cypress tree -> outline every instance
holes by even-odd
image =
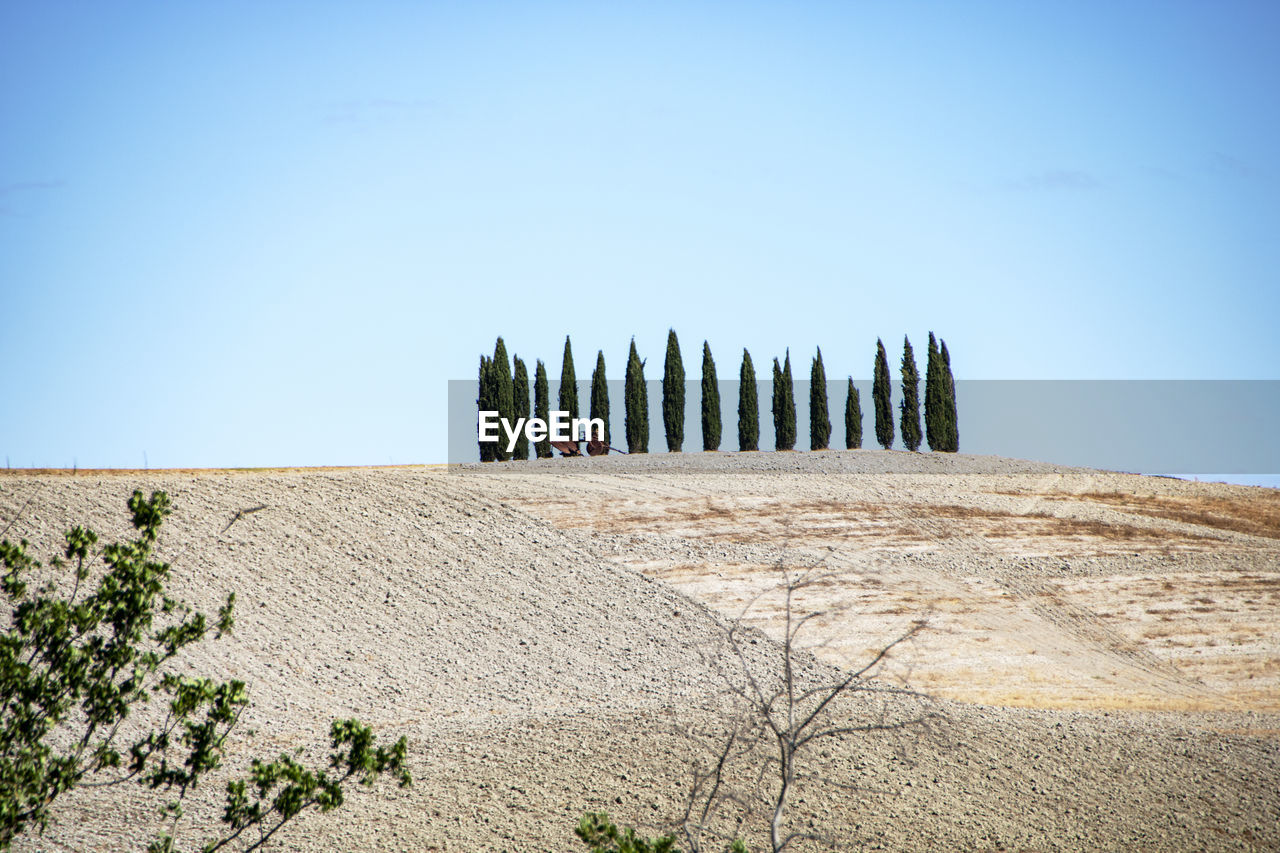
[[[775,449],[781,449],[780,444],[782,440],[781,413],[782,408],[781,403],[782,376],[780,362],[774,357],[772,365],[771,382],[772,388],[771,411],[774,426],[775,438]]]
[[[875,414],[876,437],[879,444],[886,450],[891,448],[894,440],[894,428],[891,404],[891,384],[887,362],[887,356],[881,340],[878,337],[873,379],[873,398]]]
[[[924,415],[926,440],[931,450],[938,451],[945,449],[946,432],[944,411],[945,403],[945,382],[940,355],[934,334],[930,330],[927,358],[925,386]]]
[[[534,416],[547,424],[549,418],[549,385],[545,366],[541,359],[536,360],[534,395]],[[551,458],[552,450],[549,437],[545,437],[535,443],[535,453],[538,459]]]
[[[477,405],[478,412],[498,410],[496,388],[493,381],[493,373],[491,359],[482,354],[480,358]],[[496,443],[487,441],[478,442],[480,461],[485,462],[495,461],[496,457],[495,451]]]
[[[518,419],[527,419],[530,414],[529,382],[526,365],[518,356],[513,356],[513,388],[514,414],[513,427]],[[529,442],[524,430],[520,430],[513,453],[513,459],[525,461],[529,459]]]
[[[669,332],[664,368],[663,389],[663,416],[668,452],[681,452],[683,443],[685,411],[685,375],[676,334],[672,328]]]
[[[788,349],[785,358],[785,365],[780,368],[775,357],[773,368],[774,383],[772,408],[775,428],[775,449],[780,450],[794,450],[796,436],[796,418],[791,370]]]
[[[759,440],[759,417],[758,392],[753,364],[748,350],[744,348],[740,376],[740,388],[738,410],[738,423],[739,451],[757,451]]]
[[[560,383],[558,402],[558,410],[567,412],[570,421],[579,418],[579,408],[575,373],[569,336],[566,336],[562,362],[562,371]]]
[[[861,447],[862,435],[862,414],[860,406],[859,392],[849,376],[845,411],[846,449],[856,449]]]
[[[721,442],[722,428],[721,424],[720,399],[715,365],[708,342],[704,341],[702,368],[702,421],[703,451],[717,451]]]
[[[598,351],[598,356],[596,366],[592,376],[592,386],[590,404],[590,415],[591,419],[600,418],[604,423],[604,441],[607,446],[611,443],[610,416],[610,409],[604,359],[602,351]]]
[[[829,414],[825,371],[819,346],[811,367],[810,394],[810,418],[811,450],[828,449],[832,429]]]
[[[784,395],[783,399],[784,407],[784,424],[786,428],[786,450],[793,450],[797,439],[796,416],[793,383],[793,377],[788,348],[786,352],[783,368]]]
[[[901,364],[902,392],[900,425],[904,446],[910,451],[918,450],[922,437],[921,433],[918,391],[919,378],[913,351],[908,338],[904,335],[904,349]]]
[[[950,452],[958,452],[958,426],[954,379],[951,368],[949,353],[944,339],[941,343],[940,357],[942,364],[942,373],[945,384],[944,389],[944,422],[946,433],[945,451]]]
[[[647,402],[647,391],[643,374],[644,362],[639,359],[633,337],[631,344],[625,379],[625,429],[629,453],[647,453],[649,432]]]
[[[515,409],[511,368],[503,340],[499,336],[496,342],[494,356],[491,364],[499,417],[514,427],[515,423]],[[506,442],[502,438],[495,444],[495,457],[499,462],[511,459],[511,454],[506,449]]]

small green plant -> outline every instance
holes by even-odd
[[[629,827],[621,830],[613,823],[606,812],[585,813],[574,832],[593,853],[677,853],[674,836],[669,835],[654,839],[648,839],[636,835],[635,830]]]
[[[633,827],[621,829],[614,824],[606,812],[593,812],[583,816],[574,832],[593,853],[681,853],[675,846],[675,836],[669,835],[648,839],[637,835]],[[726,853],[749,853],[742,840],[734,840],[726,849]]]
[[[163,670],[181,650],[204,639],[211,627],[206,617],[165,593],[171,566],[152,557],[161,524],[171,510],[167,494],[156,490],[148,500],[136,489],[127,503],[138,538],[94,550],[98,536],[79,525],[66,533],[64,554],[49,561],[53,576],[29,595],[27,576],[42,570],[41,564],[27,554],[28,542],[0,541],[0,559],[5,571],[0,586],[10,605],[9,626],[0,640],[0,849],[8,849],[16,837],[32,829],[44,831],[59,797],[81,784],[115,784],[132,780],[171,796],[161,809],[168,826],[147,848],[150,853],[173,853],[183,799],[208,774],[222,766],[226,741],[249,701],[243,681],[222,682]],[[258,849],[285,824],[311,805],[325,812],[343,803],[343,783],[353,778],[368,786],[384,773],[409,786],[404,737],[390,748],[378,747],[373,732],[354,719],[333,722],[330,767],[337,775],[309,769],[284,754],[271,763],[254,760],[249,780],[228,782],[223,835],[199,848],[207,853],[224,849]],[[141,734],[128,718],[155,696],[167,697],[167,711],[158,727]],[[218,613],[215,639],[232,630],[235,596],[232,592]],[[93,568],[100,558],[106,571]]]

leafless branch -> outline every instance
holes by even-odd
[[[771,853],[778,853],[803,840],[830,841],[812,829],[789,829],[787,815],[790,798],[797,783],[831,785],[853,791],[855,786],[827,779],[806,769],[807,750],[819,741],[895,732],[926,732],[941,714],[924,708],[908,714],[890,712],[878,700],[897,699],[928,701],[930,697],[904,683],[890,684],[872,679],[896,649],[915,638],[928,624],[924,617],[879,649],[864,664],[832,680],[816,681],[815,660],[799,644],[800,633],[814,620],[826,615],[825,611],[800,612],[798,600],[803,589],[830,582],[837,574],[820,566],[795,574],[779,561],[780,583],[757,594],[725,629],[724,643],[712,660],[725,682],[725,694],[733,703],[732,720],[716,746],[708,749],[711,761],[696,767],[679,829],[691,853],[702,851],[705,837],[724,835],[709,829],[721,807],[731,804],[741,817],[754,812],[750,802],[762,804]],[[749,609],[768,593],[781,593],[783,600],[780,648],[772,663],[762,662],[745,624]],[[752,763],[757,795],[747,798],[733,790],[731,766],[743,761]],[[857,697],[880,704],[880,713],[866,714],[874,706],[848,707],[848,701]]]

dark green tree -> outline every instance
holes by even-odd
[[[676,333],[671,328],[668,339],[664,367],[663,390],[663,418],[668,452],[681,452],[683,443],[685,412],[685,375]]]
[[[782,440],[782,430],[780,425],[781,411],[782,375],[780,362],[775,357],[772,364],[771,381],[772,392],[771,403],[771,412],[773,420],[775,436],[775,449],[781,449],[780,444]]]
[[[97,547],[97,534],[79,525],[65,533],[65,550],[51,560],[48,573],[27,552],[28,542],[0,541],[1,589],[9,606],[0,654],[0,849],[8,849],[21,834],[46,829],[58,798],[78,787],[134,783],[155,791],[168,802],[159,811],[168,827],[146,847],[149,853],[171,853],[185,795],[224,763],[227,742],[249,702],[246,684],[237,680],[223,682],[183,671],[193,660],[183,649],[200,644],[214,628],[216,640],[233,629],[235,594],[230,593],[215,622],[168,594],[172,565],[155,558],[159,530],[170,509],[168,494],[156,490],[148,500],[136,489],[128,502],[137,538]],[[332,721],[329,769],[311,769],[286,753],[274,761],[253,760],[250,777],[227,782],[222,835],[202,848],[207,851],[252,838],[262,844],[306,808],[328,811],[343,804],[345,783],[353,779],[370,786],[383,773],[409,786],[405,737],[391,747],[377,746],[374,732],[353,719]],[[128,726],[151,696],[168,706],[158,728]],[[44,581],[29,591],[27,577]]]
[[[702,430],[704,451],[718,450],[721,442],[722,428],[721,424],[720,399],[715,365],[708,342],[704,341],[702,368]]]
[[[590,417],[603,419],[604,426],[604,441],[606,445],[611,444],[610,415],[610,408],[604,358],[602,351],[598,351],[597,363],[593,372],[590,405]]]
[[[580,418],[579,409],[576,378],[569,336],[566,336],[562,362],[562,369],[558,399],[559,410],[567,412],[570,421]]]
[[[511,368],[503,339],[498,337],[492,362],[493,380],[496,391],[497,409],[500,418],[515,427],[515,409]],[[499,462],[511,459],[511,454],[506,449],[505,438],[495,443],[495,457]],[[506,436],[504,431],[501,435]]]
[[[540,359],[536,361],[535,374],[534,405],[534,416],[546,424],[549,419],[549,384],[544,363]],[[537,458],[551,458],[552,450],[549,437],[545,437],[535,443],[534,447]]]
[[[910,451],[917,451],[922,440],[918,393],[919,376],[912,348],[908,338],[904,335],[904,349],[901,363],[902,397],[900,402],[901,416],[900,422],[902,438],[905,447]]]
[[[959,447],[958,438],[958,425],[954,379],[951,368],[950,358],[945,339],[941,342],[940,357],[942,364],[942,372],[945,383],[944,390],[944,426],[946,433],[946,438],[944,450],[948,452],[958,452]]]
[[[942,413],[946,408],[946,378],[942,371],[942,356],[938,349],[937,339],[929,331],[929,351],[924,363],[924,438],[929,444],[929,450],[940,451],[946,442],[946,415]]]
[[[887,356],[882,342],[878,337],[873,379],[873,398],[875,414],[875,423],[877,442],[886,450],[892,447],[894,439],[894,423],[891,402],[891,383],[887,361]]]
[[[825,371],[819,347],[811,366],[810,395],[810,420],[811,450],[820,450],[828,448],[832,429],[829,417],[828,398]]]
[[[513,356],[513,389],[514,411],[512,426],[514,427],[518,420],[530,418],[530,406],[529,383],[526,365],[518,356]],[[514,448],[512,459],[526,461],[529,457],[529,441],[523,429],[521,429]]]
[[[629,453],[647,453],[649,434],[647,392],[644,376],[644,361],[639,359],[633,337],[631,344],[625,377],[625,429]]]
[[[477,406],[478,412],[491,411],[498,411],[498,398],[491,358],[481,354],[478,378],[478,389]],[[497,460],[496,449],[496,443],[491,441],[478,441],[480,462],[490,462]]]
[[[757,451],[759,442],[759,412],[757,383],[752,360],[747,349],[744,348],[740,374],[740,382],[738,412],[738,431],[739,451]]]
[[[862,437],[862,415],[858,390],[850,377],[848,381],[848,388],[845,411],[846,443],[846,449],[856,449],[861,447]]]
[[[780,450],[794,450],[796,438],[796,416],[792,376],[788,348],[786,352],[784,365],[780,368],[775,357],[774,362],[773,414],[775,429],[775,449]]]

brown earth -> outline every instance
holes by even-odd
[[[850,739],[813,756],[816,777],[794,802],[793,819],[846,846],[897,849],[1275,849],[1280,847],[1280,539],[1274,491],[1105,473],[983,457],[855,451],[808,454],[706,454],[546,461],[474,467],[232,472],[0,473],[0,529],[47,557],[64,527],[88,522],[106,536],[124,534],[124,500],[133,488],[169,490],[176,509],[161,538],[180,595],[211,611],[234,588],[240,612],[235,635],[200,648],[187,662],[204,672],[248,680],[255,704],[227,764],[240,773],[249,757],[322,742],[330,717],[357,715],[386,737],[409,736],[415,787],[355,793],[340,811],[307,815],[267,848],[283,850],[573,850],[576,817],[596,808],[655,832],[677,819],[699,740],[718,720],[703,708],[724,686],[710,656],[734,617],[778,637],[780,571],[816,577],[795,606],[823,614],[807,626],[808,677],[859,664],[923,616],[929,626],[876,673],[883,683],[906,683],[937,697],[935,726]],[[140,850],[159,823],[147,793],[128,786],[69,796],[48,834],[19,841],[18,850]],[[193,804],[189,828],[217,817],[219,786],[212,783]],[[868,707],[857,697],[839,715],[916,714],[914,706]],[[750,649],[753,665],[770,666],[778,650],[763,634]]]

